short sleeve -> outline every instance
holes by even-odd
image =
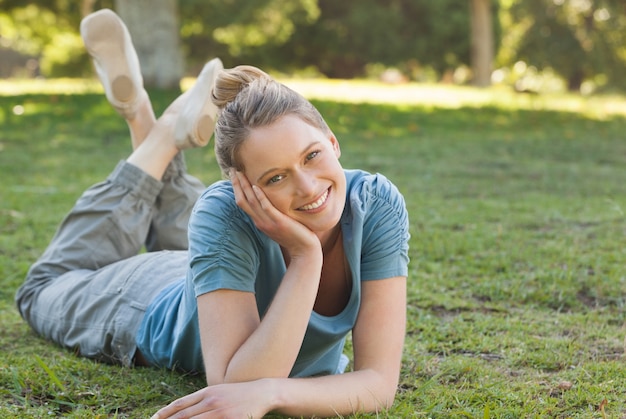
[[[351,199],[351,206],[358,206],[357,213],[360,209],[363,224],[361,256],[361,280],[367,280],[382,279],[399,276],[407,276],[409,259],[408,253],[410,236],[408,214],[403,197],[396,187],[382,175],[378,174],[369,176],[362,183]]]
[[[210,187],[197,201],[189,221],[189,278],[192,282],[194,292],[196,296],[219,289],[228,289],[251,292],[255,292],[255,279],[259,264],[259,251],[260,245],[256,231],[252,226],[251,221],[243,211],[237,207],[230,182],[218,182]]]

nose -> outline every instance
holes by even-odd
[[[295,180],[294,184],[295,192],[298,196],[305,197],[313,196],[316,192],[316,181],[315,177],[305,171],[298,171],[294,176]]]

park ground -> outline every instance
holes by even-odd
[[[341,141],[343,166],[383,173],[396,184],[405,197],[410,216],[411,230],[407,336],[397,401],[390,410],[361,418],[626,418],[626,359],[624,352],[626,313],[626,97],[618,95],[597,97],[521,94],[498,88],[485,89],[417,84],[384,85],[368,82],[289,80],[284,81],[313,100]],[[149,417],[158,407],[201,386],[203,377],[147,368],[127,369],[84,360],[35,336],[18,315],[12,299],[29,266],[43,250],[62,217],[85,188],[103,179],[130,147],[125,124],[108,105],[94,81],[23,82],[2,80],[0,84],[0,393],[0,418],[20,417],[121,418]],[[220,178],[211,149],[187,152],[189,170],[207,184]],[[161,111],[176,96],[176,92],[152,92],[156,110]]]

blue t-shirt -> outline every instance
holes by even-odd
[[[137,345],[143,356],[153,365],[190,371],[204,371],[197,316],[196,296],[220,289],[237,290],[254,293],[260,317],[266,311],[286,271],[284,259],[279,245],[256,228],[251,218],[236,205],[231,182],[221,181],[209,186],[196,203],[189,222],[189,267],[186,279],[169,286],[158,295],[148,308],[137,335]],[[340,221],[342,230],[345,255],[349,264],[353,283],[349,301],[341,313],[330,317],[312,312],[301,348],[290,376],[299,377],[332,374],[336,373],[347,333],[353,328],[360,308],[361,282],[408,275],[408,254],[409,224],[404,199],[395,186],[380,174],[374,175],[361,171],[345,170],[347,185],[347,201]]]

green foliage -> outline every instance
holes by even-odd
[[[434,80],[470,64],[470,8],[467,0],[258,0],[179,0],[182,44],[191,73],[195,74],[208,59],[219,55],[227,67],[251,63],[266,69],[287,73],[308,69],[309,73],[344,78],[364,76],[373,68],[395,67],[411,80]],[[537,73],[547,79],[553,75],[561,77],[570,90],[589,92],[589,87],[626,90],[626,13],[621,0],[564,1],[560,0],[491,0],[498,66],[509,70],[520,60],[527,64],[522,74],[512,71],[506,81],[531,80]],[[45,76],[77,76],[92,75],[92,69],[78,34],[83,2],[64,0],[40,0],[27,3],[16,0],[0,0],[0,47],[12,49],[40,60],[40,71]],[[95,0],[93,8],[113,7],[113,0]]]
[[[319,11],[316,0],[265,0],[252,2],[243,0],[211,0],[207,1],[195,0],[179,2],[182,23],[181,36],[195,62],[205,63],[207,57],[220,56],[227,66],[243,62],[258,62],[253,58],[267,56],[268,49],[285,44],[292,36],[298,26],[311,24],[319,17]]]
[[[324,74],[330,77],[347,78],[364,75],[367,63],[376,63],[399,67],[409,76],[421,73],[423,68],[432,68],[440,74],[447,70],[452,70],[461,65],[469,65],[470,33],[469,4],[455,0],[441,0],[436,2],[423,0],[380,0],[348,1],[318,0],[321,11],[320,19],[311,25],[299,27],[289,43],[274,54],[290,58],[286,63],[279,61],[281,65],[301,67],[316,66]]]
[[[38,57],[39,63],[39,72],[46,77],[67,77],[84,75],[87,71],[91,71],[91,65],[86,56],[81,38],[78,33],[79,16],[72,10],[63,9],[62,13],[55,7],[49,9],[31,3],[22,7],[15,6],[0,15],[0,36],[3,41],[3,46],[28,56]]]
[[[578,91],[585,80],[594,81],[598,86],[608,85],[621,88],[626,87],[623,75],[626,70],[626,14],[621,0],[599,0],[582,2],[543,0],[518,0],[513,2],[510,8],[513,24],[508,29],[513,33],[520,32],[514,45],[507,45],[514,50],[513,54],[516,60],[522,60],[540,69],[551,68],[565,79],[570,90]]]
[[[384,173],[403,191],[410,215],[411,229],[407,335],[398,398],[391,410],[358,418],[523,418],[542,417],[579,418],[622,417],[626,411],[626,365],[623,345],[626,317],[626,255],[624,251],[626,155],[626,98],[513,96],[501,91],[404,85],[391,95],[398,103],[401,91],[416,104],[383,105],[315,100],[341,142],[343,166]],[[99,92],[68,95],[53,93],[0,96],[0,178],[0,336],[0,417],[147,418],[159,407],[202,386],[204,378],[148,368],[127,369],[84,360],[35,336],[16,312],[12,297],[30,265],[43,250],[61,219],[84,188],[102,179],[131,148],[126,127]],[[190,171],[208,183],[220,178],[212,150],[190,150],[186,155]],[[151,92],[157,115],[177,93]],[[340,91],[335,83],[313,85],[312,92]],[[364,87],[351,83],[344,100],[357,97]],[[391,88],[370,84],[369,91],[386,91]]]

